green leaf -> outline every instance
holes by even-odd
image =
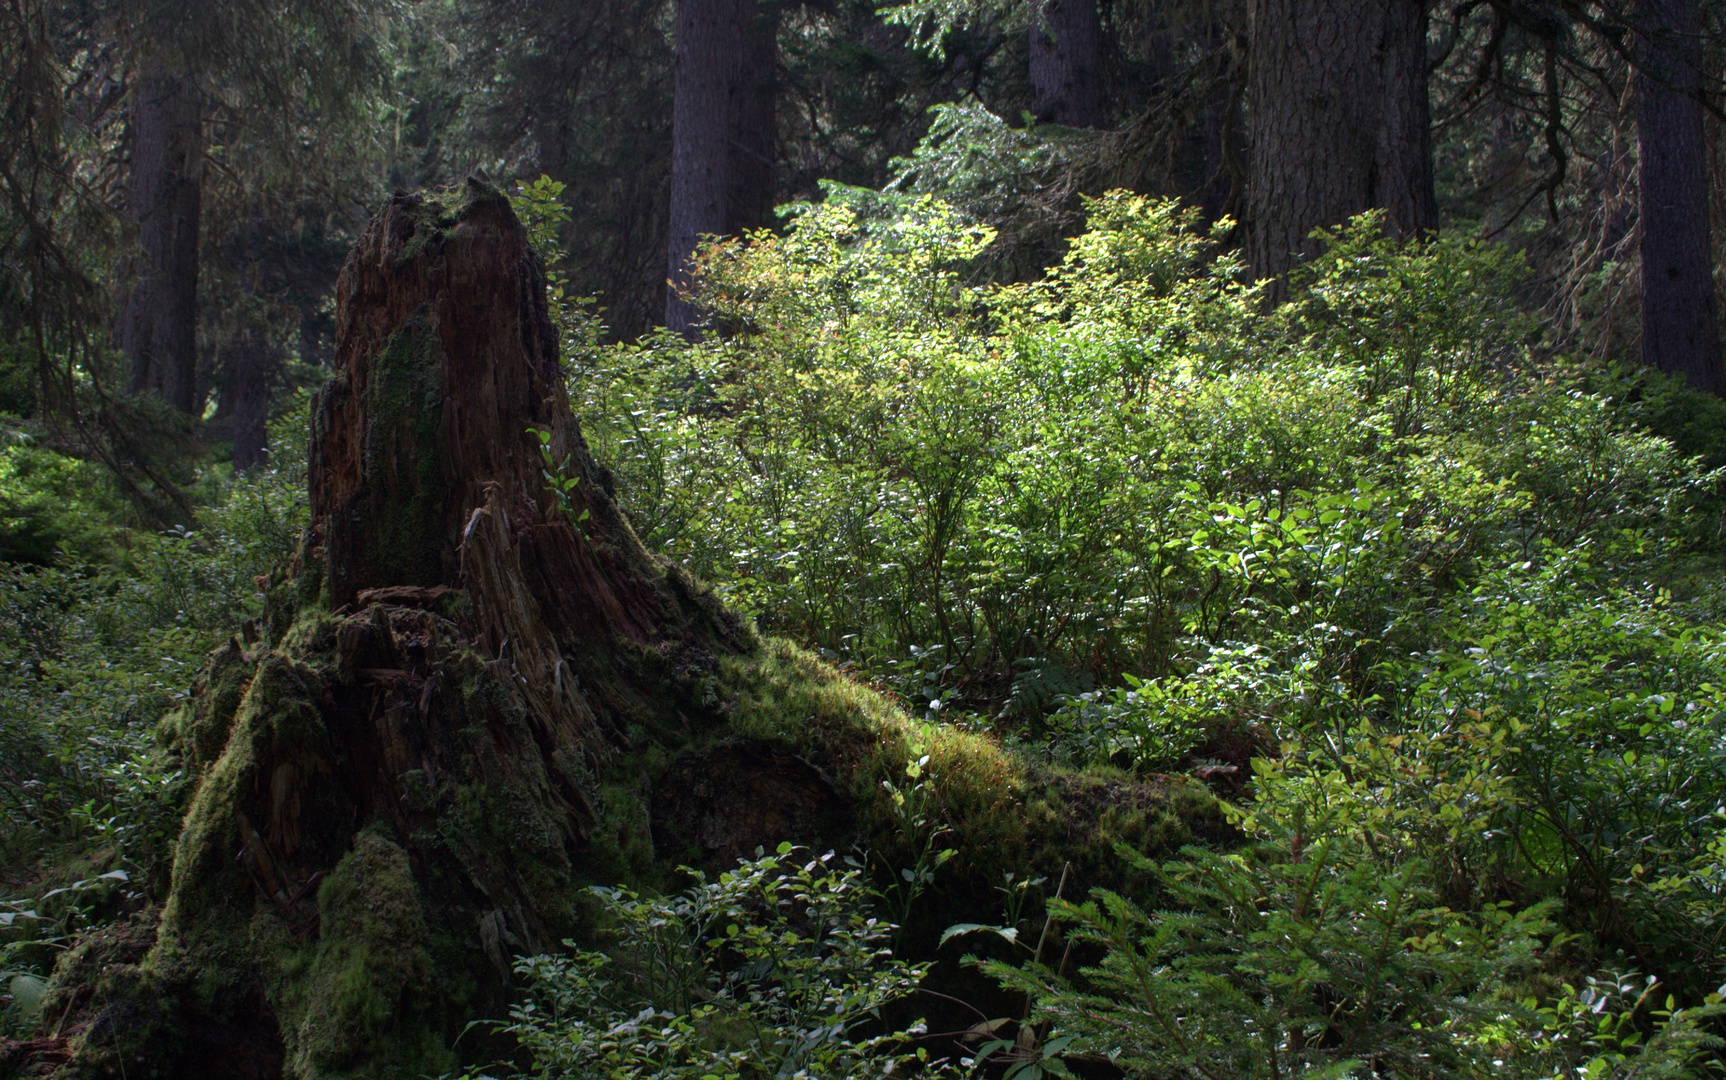
[[[20,1012],[27,1018],[33,1019],[40,1011],[47,991],[47,981],[38,976],[29,974],[18,974],[11,979],[8,989]]]
[[[1017,943],[1018,933],[1017,928],[973,923],[962,923],[949,926],[941,935],[937,946],[943,946],[953,938],[976,932],[991,932],[1011,943]]]

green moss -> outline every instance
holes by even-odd
[[[157,1026],[180,1007],[218,1027],[230,1019],[243,1025],[247,1008],[255,1012],[257,971],[270,969],[270,955],[251,934],[255,906],[245,864],[233,856],[246,848],[238,806],[243,799],[281,779],[285,790],[312,783],[311,777],[329,758],[327,733],[314,700],[315,673],[274,652],[260,661],[235,713],[226,747],[204,774],[186,814],[176,850],[171,891],[163,909],[155,945],[139,967],[139,979],[131,1004],[117,1003],[114,1014],[125,1021],[93,1026],[78,1060],[155,1062],[171,1069],[182,1037]]]
[[[413,233],[394,259],[396,266],[404,266],[420,256],[428,247],[442,242],[444,232],[457,221],[451,204],[454,200],[455,192],[421,194],[413,204],[397,203],[398,212],[412,214]]]
[[[950,817],[966,841],[983,847],[1020,841],[1020,823],[1000,813],[1024,787],[1024,766],[994,741],[944,725],[916,722],[873,689],[850,680],[811,654],[783,640],[772,639],[753,656],[729,658],[722,662],[723,685],[733,695],[734,709],[727,733],[773,743],[816,761],[833,772],[848,795],[859,804],[864,832],[888,830],[882,780],[903,784],[906,764],[926,753]],[[885,834],[870,839],[887,842]]]
[[[457,203],[452,216],[454,222],[458,223],[487,210],[502,210],[514,216],[513,205],[507,195],[498,187],[470,176],[461,188],[449,193],[448,198]]]
[[[444,659],[443,668],[444,677],[457,687],[464,698],[471,697],[480,692],[480,688],[487,676],[486,659],[473,650],[464,650]]]
[[[275,651],[277,655],[310,658],[324,657],[334,648],[335,634],[342,620],[320,607],[301,614],[288,629]]]
[[[588,883],[607,885],[626,883],[634,887],[663,885],[665,868],[654,847],[647,805],[640,786],[612,783],[600,788],[600,820],[590,840],[591,846],[579,876]],[[626,765],[611,771],[621,774],[643,775],[649,770],[639,767],[631,769]]]
[[[721,663],[719,683],[732,714],[726,734],[765,741],[811,759],[832,772],[855,805],[858,840],[887,865],[902,865],[922,840],[907,834],[882,781],[902,787],[918,782],[907,776],[906,765],[921,754],[930,757],[923,781],[932,787],[947,831],[941,845],[959,849],[949,872],[995,883],[1005,851],[1013,865],[1051,874],[1072,862],[1090,883],[1124,885],[1115,846],[1122,843],[1144,852],[1169,852],[1222,825],[1219,804],[1203,785],[1179,779],[1138,780],[1115,772],[1061,772],[1021,759],[990,738],[944,725],[914,721],[869,687],[858,684],[787,641],[766,640],[756,654],[726,658]]]
[[[497,187],[470,177],[461,187],[438,192],[420,193],[411,204],[397,203],[398,213],[409,215],[413,223],[412,234],[394,259],[396,266],[404,265],[421,256],[428,248],[440,245],[450,228],[482,211],[499,207],[510,210],[510,201]]]
[[[265,972],[287,1053],[286,1073],[307,1078],[343,1076],[362,1065],[366,1076],[380,1076],[380,1062],[393,1074],[406,1077],[443,1072],[455,1066],[434,1017],[411,1011],[407,1002],[436,1000],[430,937],[408,854],[376,823],[357,834],[352,848],[324,879],[317,892],[318,933],[315,945],[297,943],[276,911],[264,911],[253,921],[252,938],[271,946]]]
[[[427,839],[454,857],[476,882],[498,882],[506,893],[522,889],[531,900],[533,910],[554,936],[566,933],[576,920],[568,847],[573,842],[563,805],[538,754],[526,751],[537,744],[524,712],[490,672],[473,657],[457,655],[447,666],[463,688],[462,714],[474,722],[455,743],[480,749],[463,761],[445,766],[446,783],[433,797],[439,811]],[[499,743],[525,751],[504,757],[494,752]]]
[[[322,558],[303,557],[299,574],[288,581],[282,588],[281,616],[277,615],[276,594],[272,590],[270,606],[273,636],[279,639],[299,616],[316,609],[328,610],[331,606],[327,568]],[[307,540],[302,538],[301,551],[307,550]]]
[[[214,763],[227,743],[239,708],[252,679],[255,667],[235,640],[231,640],[212,652],[194,683],[189,701],[165,716],[157,729],[158,740],[181,756],[182,760],[196,772]]]
[[[183,923],[202,923],[229,907],[242,890],[241,871],[230,854],[242,848],[236,806],[239,795],[288,778],[284,768],[312,773],[327,769],[331,755],[327,732],[313,697],[316,675],[275,653],[262,658],[234,719],[232,736],[194,795],[177,844],[172,891],[163,913],[164,936],[168,936]],[[260,758],[267,754],[275,760],[271,778],[260,778]]]
[[[825,764],[843,777],[861,773],[878,761],[903,763],[913,728],[912,721],[873,690],[849,680],[806,651],[781,639],[769,639],[754,653],[721,659],[719,687],[730,715],[727,732],[733,736],[756,739],[799,752],[819,755]]]

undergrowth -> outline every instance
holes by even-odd
[[[1043,1075],[1716,1076],[1726,909],[1726,701],[1718,406],[1653,376],[1548,355],[1537,322],[1514,305],[1521,265],[1501,248],[1455,237],[1397,245],[1368,217],[1337,231],[1273,312],[1214,237],[1177,205],[1116,193],[1089,204],[1089,228],[1040,280],[998,289],[971,283],[991,237],[938,199],[827,187],[824,202],[793,208],[785,231],[713,243],[697,274],[711,333],[602,347],[593,313],[558,294],[572,399],[639,535],[783,638],[725,669],[729,731],[820,760],[880,824],[853,867],[786,851],[669,897],[605,892],[614,937],[519,963],[523,1003],[508,1021],[534,1075],[833,1075],[910,1068],[917,1047],[972,1072]],[[22,1030],[53,952],[83,926],[159,895],[182,782],[152,751],[152,728],[188,687],[199,656],[259,611],[258,578],[291,549],[302,519],[295,466],[210,485],[197,528],[162,536],[106,526],[99,501],[54,508],[77,465],[9,444],[0,477],[9,524],[0,587],[0,797],[9,867],[0,919],[11,1031]],[[904,927],[942,918],[933,901],[958,878],[1002,880],[1003,913],[976,962],[1016,1002],[934,1042],[887,1022],[926,970]],[[1076,896],[1050,835],[1070,840],[1136,886]],[[1216,803],[1194,780],[1202,776],[1231,801],[1230,824],[1194,838],[1178,826]],[[556,185],[538,184],[519,203],[555,226]]]

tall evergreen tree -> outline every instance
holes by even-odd
[[[138,250],[133,283],[122,303],[115,339],[129,366],[132,392],[155,391],[181,413],[193,413],[197,368],[197,303],[201,204],[205,163],[204,96],[193,76],[163,60],[149,60],[144,75],[134,83],[131,129],[130,180],[126,210],[137,230]]]
[[[1373,208],[1386,210],[1386,227],[1398,235],[1410,235],[1437,227],[1427,92],[1426,9],[1424,0],[1251,0],[1248,21],[1249,50],[1248,104],[1251,145],[1246,220],[1248,260],[1255,275],[1279,280],[1298,259],[1316,250],[1309,233]]]
[[[1103,30],[1096,0],[1038,0],[1029,33],[1029,72],[1033,95],[1032,111],[1039,121],[1079,128],[1093,128],[1105,123],[1102,69]]]
[[[682,291],[689,285],[689,260],[702,235],[730,234],[763,224],[773,204],[777,7],[757,0],[680,0],[675,29],[675,89],[668,268],[670,283],[665,312],[666,327],[683,334],[694,334],[697,315]]]
[[[252,144],[254,157],[294,163],[276,172],[304,171],[310,117],[326,132],[348,114],[359,90],[377,72],[376,15],[336,0],[186,0],[177,4],[122,5],[119,14],[129,61],[128,93],[131,100],[127,215],[136,225],[137,250],[116,326],[116,340],[129,365],[131,389],[158,393],[179,412],[200,415],[204,388],[198,379],[197,304],[206,161],[205,129],[214,110],[223,113],[230,142],[240,137]]]
[[[1715,306],[1702,109],[1695,96],[1701,89],[1701,21],[1696,0],[1640,0],[1635,11],[1642,41],[1635,87],[1641,241],[1641,344],[1644,363],[1683,377],[1693,389],[1726,396],[1726,373],[1722,369],[1721,342]]]
[[[106,125],[106,104],[74,85],[73,70],[62,58],[69,53],[86,58],[92,68],[108,61],[112,51],[86,34],[70,44],[51,0],[0,0],[0,157],[0,302],[0,412],[59,420],[72,414],[79,381],[73,369],[104,353],[91,329],[105,321],[105,290],[99,276],[115,238],[108,194],[95,179],[101,173],[84,168],[73,143],[92,140],[84,133]]]

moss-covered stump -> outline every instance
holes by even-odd
[[[213,655],[190,703],[163,726],[169,744],[195,778],[153,947],[72,1040],[72,1073],[142,1076],[418,1076],[454,1065],[448,1044],[469,1018],[502,1012],[512,956],[554,946],[581,926],[580,883],[620,868],[604,806],[603,776],[634,743],[681,740],[724,721],[707,681],[721,658],[756,648],[748,631],[685,578],[649,557],[615,508],[567,407],[539,262],[504,196],[477,182],[445,199],[399,194],[367,229],[338,283],[338,369],[315,403],[309,493],[313,518],[293,567],[272,584],[269,641],[247,653],[235,643]],[[542,443],[574,486],[562,499],[546,482]]]
[[[367,230],[340,277],[338,371],[316,401],[309,486],[313,517],[293,566],[272,578],[265,642],[214,652],[189,701],[161,725],[165,741],[192,778],[169,889],[149,946],[104,967],[68,957],[52,991],[65,1003],[51,1062],[63,1077],[433,1077],[458,1065],[452,1045],[469,1020],[505,1014],[512,959],[584,934],[586,883],[662,884],[677,860],[718,863],[780,839],[866,848],[886,867],[902,865],[928,838],[906,824],[883,781],[905,788],[907,760],[929,754],[925,793],[945,846],[959,847],[918,937],[930,939],[949,914],[985,914],[1002,868],[1077,866],[1081,876],[1109,885],[1115,841],[1153,850],[1186,841],[1216,810],[1200,786],[1037,774],[984,738],[915,723],[882,699],[784,642],[762,641],[679,570],[648,555],[617,510],[567,408],[539,263],[504,196],[474,182],[450,198],[397,195]],[[562,500],[547,486],[539,432],[573,487]]]

